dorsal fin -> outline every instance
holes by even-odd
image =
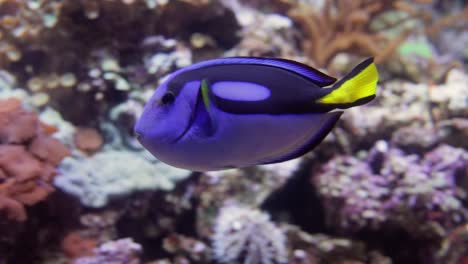
[[[291,60],[279,58],[257,58],[255,57],[251,60],[258,60],[260,64],[279,67],[299,74],[307,78],[319,86],[322,87],[330,85],[336,82],[337,79],[326,74],[308,65]]]
[[[304,64],[294,61],[286,59],[273,58],[251,57],[227,57],[223,58],[215,59],[197,63],[193,65],[186,67],[186,70],[212,66],[226,64],[251,64],[262,65],[280,68],[300,75],[306,78],[317,85],[321,87],[327,86],[333,84],[336,80],[336,78],[329,76],[322,72],[316,69]]]

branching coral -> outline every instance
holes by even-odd
[[[342,52],[346,52],[364,56],[375,56],[376,62],[381,62],[391,57],[397,48],[411,33],[412,28],[400,27],[406,22],[413,20],[422,20],[429,23],[431,15],[423,11],[422,7],[415,6],[415,4],[424,5],[433,1],[421,0],[415,1],[389,0],[378,1],[372,0],[325,0],[323,8],[316,10],[310,5],[303,3],[290,4],[294,7],[289,11],[289,15],[300,24],[307,35],[303,45],[306,54],[314,60],[320,67],[328,67],[335,56]],[[437,32],[444,26],[456,20],[447,18],[435,23],[433,27],[427,27],[432,32]],[[402,18],[390,20],[381,16],[396,11],[402,13]],[[397,30],[400,26],[399,34],[386,34],[391,30]],[[466,17],[465,11],[453,17]],[[377,18],[381,25],[376,26]]]
[[[271,222],[268,215],[257,210],[236,206],[228,206],[221,209],[215,224],[213,239],[215,259],[223,263],[231,263],[235,261],[239,261],[245,264],[255,264],[259,263],[263,264],[286,263],[287,258],[286,247],[286,239],[282,231]]]
[[[290,16],[302,25],[307,34],[308,41],[304,43],[305,52],[316,61],[318,65],[324,67],[330,64],[331,60],[340,52],[357,52],[372,56],[380,55],[375,60],[380,61],[389,55],[403,39],[407,36],[409,32],[403,34],[391,44],[389,44],[389,39],[370,28],[370,21],[375,17],[386,10],[393,5],[394,0],[380,1],[365,0],[353,1],[341,0],[337,1],[327,0],[321,12],[314,10],[313,7],[303,4],[296,7],[289,12]]]
[[[22,110],[20,101],[13,99],[0,102],[0,211],[5,212],[8,218],[13,220],[24,221],[27,217],[25,210],[24,205],[33,205],[45,199],[54,189],[51,183],[56,174],[55,168],[64,157],[70,154],[69,149],[59,141],[50,137],[45,132],[44,126],[38,119],[36,114]]]

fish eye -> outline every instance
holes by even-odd
[[[173,102],[174,102],[175,98],[175,96],[173,92],[169,91],[170,92],[166,92],[161,99],[161,103],[164,104],[169,104]]]

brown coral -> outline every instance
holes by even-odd
[[[374,56],[377,63],[381,62],[391,57],[400,44],[407,38],[414,29],[405,27],[404,23],[412,19],[421,20],[428,24],[426,30],[433,34],[449,24],[454,22],[457,18],[466,17],[466,10],[452,16],[442,19],[431,24],[431,14],[420,10],[425,10],[415,5],[426,5],[433,2],[429,0],[406,1],[400,0],[384,0],[380,1],[370,0],[326,0],[324,6],[321,10],[315,10],[312,6],[305,4],[291,4],[291,8],[288,13],[296,22],[300,24],[308,37],[303,43],[303,47],[307,55],[311,58],[321,67],[328,67],[338,53],[346,52],[364,56]],[[391,11],[397,11],[404,14],[404,18],[396,21],[388,21],[382,16]],[[398,35],[385,34],[391,29],[401,31]],[[380,23],[379,27],[375,26],[377,18]]]
[[[96,151],[102,146],[103,142],[103,138],[99,133],[97,130],[90,128],[79,128],[75,134],[74,138],[74,142],[77,148],[83,151],[88,153],[92,153]]]
[[[11,99],[4,101],[0,101],[0,212],[4,212],[9,220],[25,221],[27,217],[24,205],[33,205],[45,199],[54,189],[51,182],[56,173],[55,168],[64,157],[70,154],[69,149],[57,140],[49,137],[43,129],[38,119],[36,114],[21,109],[21,103],[15,99]]]
[[[81,257],[93,255],[93,249],[97,246],[97,242],[95,239],[83,237],[77,230],[72,232],[68,233],[62,241],[61,246],[63,251],[68,257],[73,259]]]
[[[25,209],[21,203],[15,200],[10,198],[3,195],[0,195],[0,211],[4,211],[8,219],[9,219],[17,221],[23,221],[27,219],[27,215]]]
[[[32,113],[21,111],[21,105],[20,101],[15,99],[11,99],[4,102],[0,105],[0,143],[18,143],[29,140],[34,136],[37,129],[37,116]]]
[[[29,151],[37,157],[42,160],[52,165],[56,166],[65,156],[69,155],[69,149],[58,141],[57,139],[53,138],[43,135],[39,135],[34,138],[29,147]]]

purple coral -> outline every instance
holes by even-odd
[[[94,250],[94,255],[89,257],[83,257],[78,259],[73,262],[73,264],[110,264],[114,263],[127,264],[136,264],[141,263],[138,255],[142,252],[142,247],[129,238],[106,242]]]
[[[468,160],[468,153],[462,149],[453,148],[447,145],[441,145],[421,158],[416,155],[405,155],[401,150],[389,147],[387,142],[379,140],[365,157],[340,156],[332,160],[323,167],[323,172],[314,179],[320,194],[323,198],[328,223],[344,231],[357,231],[365,227],[378,228],[385,223],[395,224],[408,231],[415,236],[437,235],[442,236],[447,229],[453,228],[468,218],[468,210],[462,206],[466,199],[466,191],[456,185],[458,175],[466,175]]]

